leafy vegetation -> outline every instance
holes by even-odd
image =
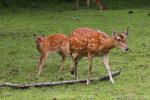
[[[129,26],[130,32],[129,30],[128,44],[130,48],[130,51],[125,53],[118,49],[114,49],[110,54],[110,59],[112,70],[121,70],[121,74],[114,78],[116,84],[112,85],[109,81],[99,82],[93,82],[88,86],[84,84],[68,85],[51,87],[43,88],[32,88],[25,90],[17,90],[9,88],[0,88],[0,99],[3,100],[70,100],[80,100],[84,99],[89,100],[117,100],[149,100],[150,98],[150,61],[149,63],[150,57],[150,22],[150,9],[147,5],[149,4],[149,0],[141,4],[139,8],[139,2],[135,2],[135,5],[131,5],[129,8],[124,4],[130,4],[129,0],[125,1],[113,0],[111,1],[107,0],[106,3],[110,9],[103,11],[96,10],[96,7],[92,7],[92,8],[88,10],[84,7],[80,10],[76,11],[75,10],[71,10],[73,3],[52,3],[48,2],[39,4],[36,2],[37,6],[33,6],[33,4],[29,6],[17,6],[13,5],[7,8],[2,8],[0,12],[0,78],[0,83],[7,82],[19,83],[38,82],[58,81],[74,79],[70,73],[70,69],[71,61],[68,57],[64,69],[56,78],[56,73],[59,69],[60,59],[59,55],[55,54],[51,54],[48,59],[45,66],[42,71],[41,76],[37,76],[36,69],[37,61],[38,63],[39,54],[35,47],[35,40],[32,34],[34,33],[47,35],[59,32],[69,35],[73,29],[84,26],[99,29],[106,32],[110,35],[115,28],[118,32],[125,31]],[[101,58],[95,58],[94,60],[92,74],[93,72],[93,77],[97,77],[101,75],[106,74],[105,68],[103,66]],[[79,74],[79,78],[86,78],[87,74],[87,61],[84,57],[80,62],[78,67]],[[118,1],[119,5],[116,5],[116,1]],[[133,13],[128,13],[129,11],[133,11]]]

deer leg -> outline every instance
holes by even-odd
[[[75,80],[78,80],[78,76],[77,69],[76,62],[75,60],[74,72],[74,76]]]
[[[72,55],[71,53],[72,62],[71,69],[71,73],[73,76],[75,69],[74,70],[75,67],[75,62],[77,61],[75,61],[78,55],[77,53],[73,53]]]
[[[65,63],[66,56],[62,55],[62,59],[59,71],[56,73],[59,73],[63,70],[64,66],[64,61]]]
[[[72,62],[71,67],[71,71],[70,71],[72,75],[74,74],[75,62],[74,58],[72,56]]]
[[[91,54],[88,54],[88,58],[89,68],[88,72],[87,85],[91,84],[90,83],[91,76],[92,64],[92,58],[93,58]]]
[[[90,4],[90,0],[87,0],[87,6],[89,9]]]
[[[78,74],[77,71],[78,73],[77,68],[78,63],[81,58],[82,57],[76,57],[75,62],[74,70],[75,74],[75,79],[78,80]]]
[[[41,53],[40,61],[38,67],[38,75],[40,75],[42,68],[43,65],[48,56],[48,53]]]
[[[109,64],[108,55],[109,54],[107,54],[103,56],[103,62],[107,71],[111,82],[114,83],[115,83],[112,77]]]
[[[96,3],[99,9],[105,10],[105,7],[103,3],[102,4],[102,0],[96,0]]]

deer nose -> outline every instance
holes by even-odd
[[[128,51],[130,49],[127,47],[126,46],[125,51]]]

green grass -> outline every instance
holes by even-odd
[[[8,8],[1,9],[0,14],[0,77],[0,83],[7,82],[20,83],[24,83],[56,81],[69,80],[73,79],[73,76],[69,73],[71,62],[69,57],[65,63],[65,67],[62,73],[60,73],[59,77],[56,77],[56,72],[58,71],[60,63],[60,57],[56,54],[50,55],[48,61],[47,59],[46,65],[43,69],[40,77],[37,77],[36,68],[37,62],[40,55],[39,54],[35,47],[35,41],[32,33],[42,34],[46,35],[61,32],[65,34],[70,34],[73,29],[84,26],[99,29],[111,35],[113,29],[120,31],[125,31],[128,26],[130,28],[128,40],[128,44],[130,48],[130,51],[125,53],[118,49],[114,49],[110,54],[111,69],[116,70],[121,69],[121,74],[114,78],[116,84],[112,85],[109,81],[99,82],[93,82],[88,86],[84,84],[80,84],[59,86],[42,88],[30,88],[26,90],[17,90],[9,88],[0,88],[0,100],[50,100],[54,99],[59,100],[122,100],[150,100],[150,62],[150,16],[146,15],[150,12],[150,8],[146,6],[138,8],[137,6],[134,7],[133,5],[129,7],[131,9],[122,9],[127,6],[123,6],[119,5],[121,7],[116,8],[116,5],[110,4],[109,7],[111,9],[104,11],[99,11],[94,8],[90,10],[83,9],[78,11],[70,10],[72,5],[62,3],[56,6],[56,3],[46,3],[46,8],[43,3],[40,7],[42,8],[22,7],[16,7],[12,6]],[[100,75],[106,74],[105,68],[103,66],[101,58],[95,58],[94,60],[92,74],[93,72],[93,77],[97,77]],[[79,74],[79,79],[86,78],[88,69],[86,57],[80,61],[78,68]],[[134,14],[128,14],[128,11],[132,9]],[[120,2],[121,5],[125,3]],[[148,1],[145,5],[149,4]],[[49,8],[48,5],[52,5]]]

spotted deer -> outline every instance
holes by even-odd
[[[112,35],[111,37],[106,34],[106,33],[99,30],[97,30],[90,28],[82,27],[84,28],[78,28],[74,30],[71,34],[69,38],[70,48],[70,53],[72,57],[72,61],[73,61],[71,73],[74,74],[76,79],[78,79],[77,70],[77,65],[79,61],[82,57],[88,57],[88,61],[89,65],[87,81],[87,86],[90,82],[92,66],[92,61],[93,57],[98,56],[98,57],[101,56],[103,57],[103,62],[107,71],[111,82],[114,83],[114,81],[112,77],[109,62],[108,55],[111,49],[115,48],[116,47],[120,48],[123,51],[128,51],[129,49],[126,43],[127,35],[128,35],[128,31],[123,32],[119,34],[115,34],[117,33],[113,31]]]
[[[60,67],[58,73],[63,69],[64,65],[65,59],[69,54],[69,46],[68,39],[66,35],[60,34],[59,33],[57,34],[49,35],[48,37],[38,36],[37,37],[34,33],[34,36],[36,36],[36,47],[38,51],[39,51],[41,55],[39,63],[37,67],[38,69],[38,75],[40,75],[42,68],[42,67],[45,62],[47,58],[49,53],[58,53],[61,57],[62,59]]]

